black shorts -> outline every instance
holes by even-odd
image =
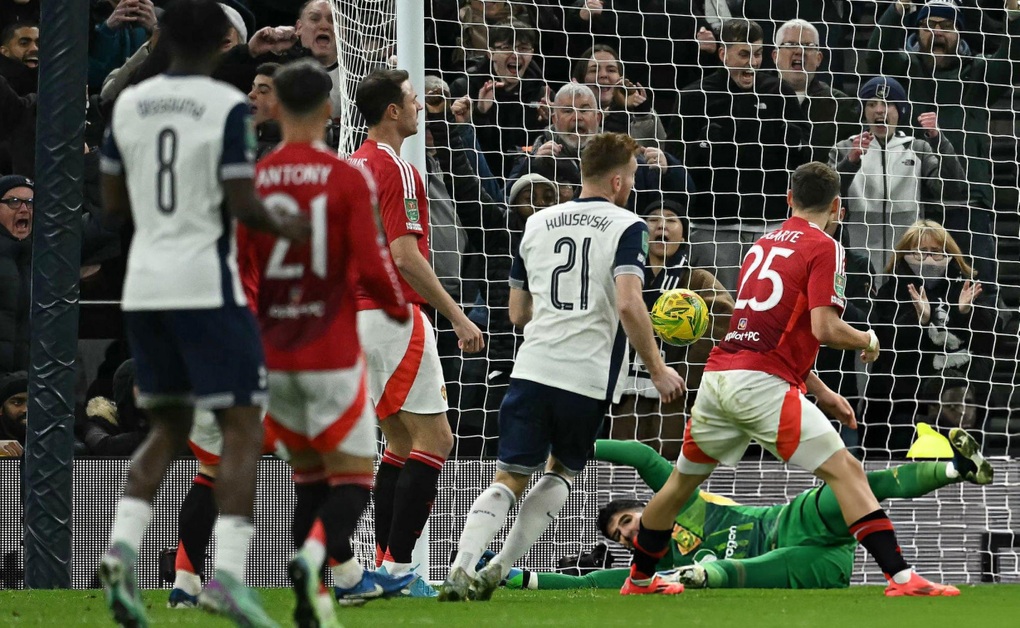
[[[132,355],[136,363],[136,383],[139,389],[138,406],[145,407],[184,403],[211,410],[240,406],[266,405],[266,369],[257,325],[250,311],[241,305],[210,309],[123,312]]]
[[[567,469],[576,473],[584,468],[598,436],[608,407],[608,402],[523,379],[511,378],[508,390],[500,408],[499,425],[498,469],[524,475],[535,473],[543,469],[550,454]]]

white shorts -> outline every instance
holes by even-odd
[[[199,461],[208,466],[219,466],[223,445],[222,433],[213,411],[196,407],[188,444],[192,452]],[[276,454],[283,458],[286,457],[276,451],[274,437],[265,429],[262,454]],[[265,428],[265,419],[263,423]]]
[[[794,386],[779,377],[758,371],[733,370],[705,372],[687,426],[677,469],[683,473],[700,475],[710,473],[718,461],[734,467],[739,461],[752,438],[779,459],[812,472],[835,453],[845,446],[829,419]]]
[[[376,454],[376,422],[372,407],[368,400],[365,384],[366,375],[364,364],[360,362],[354,368],[319,371],[270,371],[268,378],[270,397],[265,426],[276,442],[290,452],[311,449],[321,453],[337,451],[354,456],[374,458]]]
[[[433,325],[415,304],[410,320],[404,324],[393,321],[381,310],[358,311],[358,332],[368,367],[368,391],[379,419],[385,419],[401,410],[422,415],[435,415],[448,411],[446,392]]]

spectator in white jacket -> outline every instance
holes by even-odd
[[[894,79],[880,76],[865,82],[859,92],[866,131],[838,142],[830,153],[829,162],[841,175],[841,194],[848,213],[844,222],[844,244],[867,255],[874,268],[886,268],[893,256],[895,245],[915,221],[925,218],[943,222],[945,212],[964,211],[965,175],[951,143],[939,130],[935,112],[921,114],[916,121],[923,131],[923,138],[914,137],[910,122],[911,108],[902,85]]]

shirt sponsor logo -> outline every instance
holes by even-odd
[[[733,331],[735,332],[730,332],[725,336],[724,341],[745,342],[743,341],[759,342],[761,341],[760,334],[756,331]]]
[[[724,558],[728,559],[732,557],[739,546],[737,539],[737,526],[730,526],[729,531]]]
[[[416,223],[420,220],[420,215],[417,198],[405,198],[404,203],[405,213],[408,221]]]

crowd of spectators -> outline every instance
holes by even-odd
[[[507,316],[509,262],[529,215],[572,198],[580,182],[579,154],[591,137],[604,129],[631,134],[642,146],[630,208],[647,219],[652,237],[646,286],[649,297],[671,287],[690,287],[706,297],[714,322],[705,340],[685,350],[664,349],[667,359],[686,374],[692,398],[668,408],[647,392],[637,364],[606,428],[613,437],[642,439],[674,456],[708,350],[725,332],[738,290],[738,266],[755,240],[785,219],[789,171],[810,160],[828,162],[842,174],[843,215],[831,234],[847,247],[846,321],[877,330],[884,352],[869,374],[846,353],[823,350],[818,362],[822,378],[856,404],[865,435],[845,434],[872,456],[905,451],[916,420],[983,427],[993,404],[992,376],[997,333],[1011,316],[1001,305],[994,216],[1003,206],[993,179],[991,111],[1020,75],[1020,15],[1016,0],[843,1],[839,0],[426,0],[426,171],[432,219],[433,264],[444,286],[488,335],[484,357],[462,357],[447,323],[436,322],[461,456],[492,452],[499,408],[520,337]],[[15,378],[26,368],[40,28],[38,0],[0,0],[0,373]],[[221,0],[232,27],[216,77],[249,94],[260,156],[273,148],[281,137],[273,116],[273,76],[280,64],[307,56],[322,64],[334,80],[332,141],[337,142],[346,99],[337,52],[346,37],[357,37],[370,68],[396,59],[385,35],[368,51],[371,32],[335,22],[331,6],[366,4],[357,0]],[[159,17],[166,0],[91,0],[83,225],[83,295],[117,300],[129,233],[107,233],[93,218],[99,206],[95,150],[113,105],[123,89],[165,70],[169,59],[159,43]],[[80,395],[77,432],[82,453],[118,455],[129,451],[144,432],[144,418],[133,406],[121,338],[108,332],[118,346],[93,392]],[[17,441],[17,425],[4,406],[2,443]]]

